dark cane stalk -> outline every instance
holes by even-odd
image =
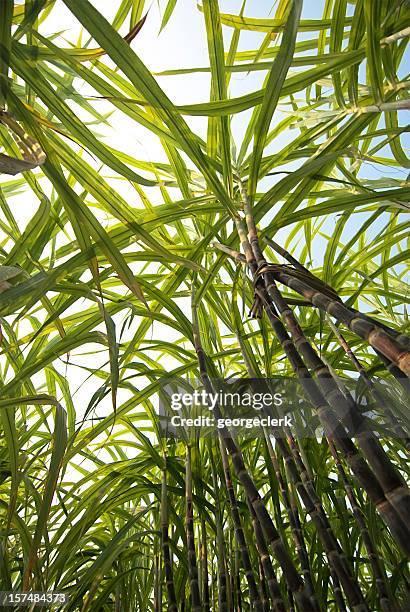
[[[396,603],[390,597],[388,591],[386,582],[387,578],[383,566],[375,549],[365,522],[363,514],[358,504],[352,488],[341,463],[336,448],[331,441],[329,446],[335,461],[351,506],[353,515],[359,527],[364,545],[368,554],[373,573],[377,591],[379,596],[380,608],[383,612],[390,612],[396,608]]]
[[[189,576],[192,607],[193,612],[200,612],[202,611],[199,589],[197,564],[196,561],[195,540],[194,533],[193,510],[192,487],[191,449],[189,443],[186,448],[186,470],[185,474],[186,480],[186,528],[188,563],[188,570]]]
[[[282,568],[286,580],[301,610],[317,610],[316,606],[307,593],[305,584],[296,569],[279,535],[256,487],[249,473],[246,468],[241,454],[228,429],[225,427],[220,430],[224,441],[225,446],[231,457],[236,474],[244,489],[253,507],[260,522],[265,536],[272,548],[274,554]],[[201,380],[207,393],[212,394],[214,390],[208,375],[207,357],[202,347],[200,339],[198,321],[194,298],[192,304],[194,345],[197,355]],[[217,402],[214,408],[214,415],[218,419],[223,417]]]
[[[310,286],[306,280],[302,280],[279,266],[276,267],[275,274],[275,279],[291,288],[308,300],[315,306],[331,315],[338,321],[342,323],[354,333],[369,343],[373,348],[381,353],[408,376],[410,376],[410,351],[405,348],[402,340],[399,341],[388,334],[383,328],[379,326],[368,317],[364,317],[359,313],[347,307],[340,299],[336,299],[325,294],[317,289]]]
[[[346,340],[332,320],[328,316],[328,322],[340,345],[359,374],[361,379],[364,383],[378,405],[383,408],[384,413],[387,417],[390,425],[398,437],[403,439],[407,446],[410,448],[410,441],[406,433],[399,423],[396,420],[392,412],[388,406],[386,406],[386,398],[381,394],[363,366],[356,356]]]
[[[243,530],[231,477],[230,469],[225,447],[221,438],[219,437],[221,457],[228,497],[229,504],[234,528],[237,545],[242,559],[242,563],[249,590],[250,598],[256,612],[263,612],[263,608],[253,573],[251,561]]]
[[[266,289],[279,311],[302,357],[311,369],[315,372],[318,385],[324,396],[333,407],[340,420],[351,436],[356,436],[359,445],[382,488],[386,498],[402,519],[405,526],[410,502],[410,491],[397,471],[387,456],[383,448],[373,432],[366,427],[364,419],[353,399],[348,392],[342,393],[326,365],[308,341],[298,323],[294,314],[279,291],[270,273],[264,275]]]
[[[265,435],[265,438],[269,454],[276,476],[284,505],[288,516],[296,549],[302,569],[302,574],[305,580],[307,587],[313,597],[314,591],[309,561],[307,551],[302,532],[296,505],[292,508],[288,487],[281,473],[278,460],[271,441],[269,435]]]
[[[256,293],[264,307],[276,335],[281,345],[312,404],[315,408],[327,435],[334,436],[337,444],[348,462],[359,483],[367,492],[370,498],[377,508],[397,541],[406,553],[410,553],[410,547],[407,527],[386,498],[383,490],[373,473],[358,453],[352,441],[346,437],[346,433],[342,427],[320,391],[315,384],[279,318],[268,294],[264,287],[256,286]],[[254,276],[258,268],[253,251],[247,238],[243,222],[237,219],[236,223],[241,243],[246,257],[224,246],[220,249],[242,261],[245,260]],[[264,258],[257,242],[256,227],[250,233],[253,239],[257,256]],[[217,242],[214,247],[221,248]],[[249,213],[247,219],[251,219]],[[274,280],[269,277],[268,281]]]
[[[164,468],[162,472],[161,501],[161,523],[162,545],[162,550],[164,562],[164,570],[166,583],[168,603],[168,612],[178,612],[173,577],[172,563],[171,562],[169,544],[168,507],[167,484],[167,465],[166,456],[164,456]]]

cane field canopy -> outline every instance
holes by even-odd
[[[70,611],[169,612],[396,612],[409,610],[410,499],[408,486],[410,341],[409,304],[410,225],[409,88],[410,1],[400,0],[0,0],[0,589],[13,609],[19,609],[15,594],[28,593],[24,609],[37,610],[59,592],[53,609]],[[221,382],[247,379],[251,396],[280,384],[297,390],[293,424],[279,427],[266,420],[252,436],[229,426],[222,400],[214,402],[212,415],[223,423],[206,436],[200,428],[165,436],[160,411],[170,409],[165,388],[202,391],[209,398]],[[274,418],[277,408],[264,404],[257,414]]]

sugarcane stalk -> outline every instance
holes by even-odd
[[[264,274],[266,289],[282,317],[291,335],[303,358],[311,369],[315,372],[318,385],[323,394],[336,410],[341,423],[345,425],[350,435],[355,436],[362,451],[380,484],[387,499],[406,525],[410,500],[410,491],[389,459],[379,441],[371,430],[365,429],[366,425],[363,417],[353,399],[348,392],[342,393],[335,381],[327,366],[319,356],[307,339],[298,323],[294,314],[279,291],[274,280],[273,275],[268,272]],[[263,266],[265,262],[264,258],[259,264]]]
[[[350,601],[355,595],[355,588],[351,593],[353,577],[349,568],[343,551],[338,541],[335,537],[331,526],[320,499],[317,494],[314,483],[305,463],[303,461],[293,436],[289,433],[288,440],[293,458],[293,462],[287,457],[286,466],[292,477],[295,487],[303,500],[313,521],[317,526],[319,535],[325,550],[328,552],[329,564],[329,570],[333,586],[333,592],[338,609],[342,611],[346,610],[345,604],[341,588],[341,581],[344,586],[344,592],[348,587],[347,598]],[[300,480],[295,482],[297,475]],[[349,577],[346,583],[346,573]],[[311,505],[309,510],[309,499]],[[328,551],[330,545],[332,548]]]
[[[403,346],[403,340],[400,341],[396,338],[391,337],[386,331],[374,322],[371,322],[369,317],[364,317],[359,313],[350,309],[339,299],[337,300],[312,287],[304,281],[277,266],[275,270],[275,275],[276,279],[295,291],[311,302],[315,306],[331,315],[338,321],[343,324],[354,333],[369,343],[375,349],[381,353],[408,376],[410,376],[410,351]]]
[[[164,563],[164,570],[167,590],[168,604],[168,612],[178,612],[173,577],[172,563],[171,562],[169,544],[168,508],[167,489],[167,459],[165,454],[164,457],[164,467],[162,471],[161,500],[161,523],[162,545],[162,552]]]
[[[211,581],[212,589],[212,610],[215,610],[219,608],[217,608],[216,595],[216,590],[215,585],[217,581],[216,579],[215,581],[215,572],[212,572],[212,583]],[[226,612],[227,608],[226,605],[224,609]],[[219,596],[218,598],[218,604],[219,602]],[[217,548],[215,545],[215,549]]]
[[[397,541],[406,553],[410,555],[410,546],[407,527],[385,497],[384,492],[375,476],[359,454],[352,441],[346,438],[346,433],[330,409],[324,397],[315,384],[280,320],[265,288],[256,286],[255,291],[264,307],[276,335],[291,365],[316,411],[328,437],[334,436],[337,444],[344,455],[359,483],[365,489]],[[237,220],[236,224],[241,243],[245,256],[245,260],[254,276],[259,268],[256,259],[246,235],[246,231],[241,220]],[[219,243],[214,243],[215,247],[228,253],[226,248],[221,249]],[[243,256],[236,258],[240,261],[244,261]],[[256,252],[259,256],[262,252],[257,248]],[[308,379],[310,384],[305,384]],[[256,229],[253,233],[254,237]]]
[[[208,571],[208,562],[207,543],[206,524],[204,518],[201,517],[201,529],[200,552],[201,576],[201,590],[203,606],[203,612],[210,612],[210,596],[209,592]]]
[[[254,261],[259,259],[258,263],[264,262],[263,257],[258,243],[256,229],[252,224],[253,220],[251,216],[247,210],[247,216],[249,235],[249,243],[253,246]],[[249,248],[244,248],[246,261],[251,269],[255,270],[255,264],[251,257],[247,252],[249,252]],[[337,591],[338,587],[336,580],[338,579],[334,579],[333,581],[335,589],[335,597],[340,600],[339,595]],[[244,233],[242,229],[242,237],[240,231],[239,233],[241,241],[243,247],[246,242],[246,238],[244,238]],[[339,601],[339,607],[345,604],[341,601]],[[360,593],[360,598],[363,599]]]
[[[403,429],[394,424],[394,418],[392,413],[384,404],[384,400],[380,395],[365,370],[356,357],[345,339],[329,316],[326,317],[337,339],[365,383],[379,404],[383,406],[395,429],[398,437],[405,437],[405,433]],[[297,269],[314,278],[314,275],[285,249],[271,239],[265,237],[265,242]],[[398,339],[407,337],[389,328],[385,325],[379,324],[389,333]],[[319,362],[319,369],[323,365]],[[365,318],[369,318],[365,315],[361,315]],[[410,337],[406,339],[410,342]]]
[[[289,612],[295,612],[294,601],[293,594],[288,588],[289,609]]]
[[[375,352],[386,368],[390,374],[394,377],[404,390],[407,394],[410,393],[410,383],[409,379],[403,371],[401,370],[385,356],[376,349]]]
[[[195,540],[194,533],[193,508],[192,487],[192,476],[191,453],[191,449],[188,443],[186,449],[185,477],[186,495],[186,531],[187,543],[188,565],[188,570],[190,585],[191,600],[193,612],[201,612],[202,609],[199,589],[197,563],[196,562]]]
[[[160,558],[159,554],[156,554],[154,560],[154,612],[161,612],[161,601],[160,582],[161,584],[160,575]],[[119,605],[120,607],[121,605],[120,597],[118,601],[116,596],[116,610],[117,608],[117,600]]]
[[[279,585],[271,560],[269,552],[261,525],[257,516],[255,510],[249,500],[246,501],[251,515],[253,529],[255,536],[255,542],[263,572],[266,578],[267,583],[272,603],[273,609],[277,612],[286,612],[286,607],[282,597]]]
[[[341,612],[347,612],[342,590],[338,576],[332,566],[329,566],[329,570],[332,582],[332,588],[337,609]]]
[[[311,518],[314,524],[327,556],[331,570],[338,580],[333,582],[337,585],[341,582],[349,602],[354,610],[367,610],[359,587],[351,572],[342,549],[333,532],[320,499],[317,494],[313,483],[299,454],[295,454],[296,448],[291,446],[291,454],[285,440],[278,438],[276,442],[285,462],[287,470],[306,510]],[[289,443],[293,439],[289,437]],[[273,449],[271,443],[269,447]]]
[[[389,407],[386,406],[385,399],[374,384],[372,380],[369,376],[366,370],[356,356],[346,340],[338,328],[331,319],[327,317],[328,322],[340,345],[359,374],[360,378],[364,383],[378,405],[382,407],[389,421],[390,426],[392,427],[398,437],[403,439],[410,449],[410,440],[404,430],[395,419],[393,414]]]
[[[374,576],[376,587],[379,597],[380,607],[383,612],[390,612],[396,609],[397,603],[390,598],[387,587],[387,578],[383,566],[375,549],[365,522],[363,514],[357,502],[355,495],[345,472],[334,444],[330,441],[329,446],[340,475],[348,498],[351,505],[353,515],[360,530],[363,542],[367,552]]]
[[[203,511],[200,508],[200,526],[199,549],[199,554],[200,570],[199,574],[200,582],[200,590],[202,602],[202,608],[203,612],[210,612],[210,594],[209,587],[208,564],[208,548],[207,537],[206,522]],[[199,493],[201,497],[204,497],[203,483],[202,479],[198,479],[196,485]],[[197,457],[201,456],[200,455],[199,438],[197,441]]]
[[[263,612],[263,608],[255,580],[249,553],[244,534],[237,504],[236,497],[233,487],[228,459],[225,447],[220,435],[219,438],[220,450],[229,504],[238,548],[241,556],[242,564],[249,589],[249,593],[252,604],[257,612]]]
[[[234,562],[235,568],[231,575],[232,575],[232,582],[235,582],[232,586],[232,592],[235,592],[235,608],[238,612],[242,612],[242,592],[241,587],[240,564],[240,553],[237,546],[235,546],[235,557]]]
[[[266,578],[264,572],[261,560],[258,556],[258,558],[259,578],[261,586],[262,594],[262,600],[264,612],[269,612],[269,595],[266,582]]]
[[[227,427],[225,427],[220,429],[225,446],[231,457],[235,471],[255,511],[267,540],[271,546],[275,556],[281,566],[288,584],[301,610],[316,610],[317,606],[308,595],[303,580],[297,571],[279,535],[256,487],[246,468],[241,454]],[[195,302],[193,298],[192,306],[194,346],[196,350],[201,380],[207,393],[210,394],[214,392],[207,370],[207,358],[201,344]],[[223,417],[217,402],[214,408],[214,415],[218,419]]]
[[[228,612],[228,599],[227,576],[225,558],[225,551],[223,531],[221,517],[221,513],[219,501],[219,497],[217,493],[219,489],[212,451],[211,445],[209,445],[209,451],[213,483],[215,494],[215,513],[216,535],[217,567],[218,589],[218,609],[222,612]],[[215,602],[214,603],[214,609],[216,609]]]
[[[282,498],[289,520],[292,532],[304,579],[311,596],[314,596],[314,590],[309,561],[303,535],[300,527],[300,523],[296,504],[292,509],[287,485],[286,485],[281,473],[278,460],[269,436],[265,431],[265,441],[278,483]]]
[[[363,424],[362,416],[355,406],[353,401],[349,403],[347,399],[340,391],[328,369],[307,340],[296,320],[295,316],[276,286],[274,274],[266,262],[259,244],[258,233],[254,220],[249,199],[242,183],[239,183],[245,213],[248,232],[248,239],[257,267],[255,274],[257,279],[262,273],[266,292],[283,317],[295,344],[295,350],[299,349],[301,355],[316,373],[318,382],[320,386],[317,391],[322,392],[325,397],[336,403],[336,411],[339,404],[347,420],[341,419],[342,424],[350,425],[350,419],[355,429]],[[390,511],[396,513],[395,523],[404,537],[406,531],[410,539],[410,532],[407,528],[406,523],[410,493],[403,480],[385,454],[384,450],[372,432],[359,432],[357,436],[359,443],[369,462],[378,475],[378,480],[386,500],[392,507]],[[241,243],[248,252],[250,248],[245,244],[246,239],[240,234]],[[376,477],[368,468],[368,476]],[[351,450],[356,449],[351,441],[350,445]],[[245,253],[248,262],[249,256]]]
[[[289,253],[288,251],[270,238],[265,237],[264,240],[272,249],[278,253],[298,270],[305,274],[303,277],[318,281],[314,274]],[[410,337],[390,327],[384,323],[378,322],[376,324],[394,338],[400,344],[405,348],[410,349]],[[357,315],[373,324],[375,323],[369,315],[364,314],[351,307],[349,309]],[[340,298],[332,288],[327,285],[325,287],[341,301]]]

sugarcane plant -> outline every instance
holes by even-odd
[[[409,234],[408,134],[409,80],[407,69],[410,5],[406,0],[310,0],[245,1],[234,7],[221,0],[203,2],[122,0],[102,4],[88,0],[1,0],[0,7],[0,287],[0,591],[12,593],[62,593],[66,599],[54,608],[71,611],[269,612],[393,612],[409,610],[410,497],[408,488],[410,337],[408,314]],[[211,429],[169,427],[173,390],[216,397],[220,387],[245,381],[253,397],[280,382],[297,391],[294,424],[279,429],[265,424],[249,435],[225,423],[226,408],[219,398],[213,404]],[[184,42],[186,65],[175,67],[171,58]],[[264,403],[260,414],[269,418],[277,414]]]

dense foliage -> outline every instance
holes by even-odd
[[[410,29],[410,6],[403,0],[277,0],[273,9],[258,0],[239,3],[205,0],[197,8],[208,58],[207,66],[183,66],[157,71],[138,56],[159,7],[137,0],[91,3],[87,0],[1,0],[0,5],[0,172],[0,467],[0,571],[2,590],[64,591],[70,596],[65,610],[371,610],[408,610],[408,490],[404,483],[407,453],[409,349],[408,331],[409,200],[406,109],[410,108],[407,45]],[[212,388],[211,378],[232,377],[314,376],[314,391],[306,396],[318,414],[318,425],[344,434],[346,414],[359,424],[364,420],[351,393],[367,394],[373,415],[387,415],[394,433],[381,429],[381,443],[372,435],[276,439],[269,430],[256,439],[234,439],[227,431],[218,439],[167,440],[158,436],[157,395],[164,377],[199,377],[206,388]],[[184,39],[180,15],[191,10],[183,0],[161,3],[161,37],[174,30],[174,40]],[[175,79],[188,103],[175,105],[169,88]],[[193,99],[198,78],[208,86],[207,99]],[[155,143],[156,159],[144,154],[143,139]],[[386,383],[382,391],[374,386],[375,379]]]

